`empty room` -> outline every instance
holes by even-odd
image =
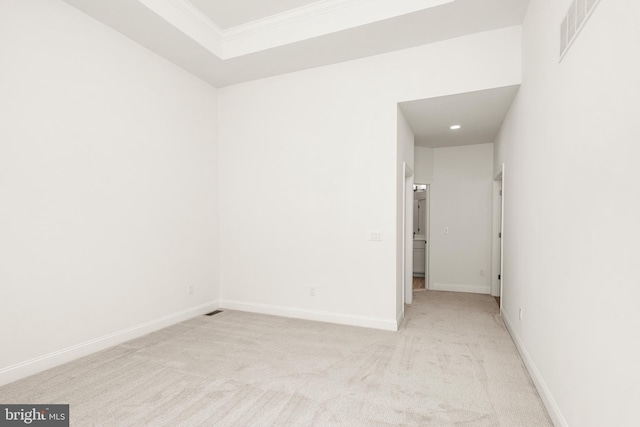
[[[0,0],[0,425],[150,426],[197,425],[236,426],[636,426],[640,391],[640,316],[635,306],[640,300],[640,131],[634,124],[640,112],[640,3],[631,0]]]

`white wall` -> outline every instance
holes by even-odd
[[[562,62],[558,62],[559,42],[559,25],[570,1],[555,2],[532,0],[523,27],[523,82],[497,141],[495,168],[505,162],[504,317],[514,334],[532,374],[557,424],[582,427],[599,426],[629,426],[638,424],[637,406],[640,401],[640,347],[638,337],[640,291],[638,269],[640,230],[640,167],[640,131],[637,126],[640,94],[640,60],[637,43],[640,38],[640,5],[634,0],[610,0],[601,2]],[[522,321],[517,320],[519,307],[524,315]]]
[[[396,226],[396,314],[398,326],[404,315],[404,302],[412,303],[412,289],[407,291],[407,287],[412,288],[413,268],[413,207],[413,179],[410,175],[414,175],[414,146],[415,136],[403,113],[398,106],[397,111],[397,160],[396,217],[397,221]],[[404,299],[403,294],[409,298]]]
[[[216,90],[64,3],[54,0],[1,0],[0,5],[0,204],[0,332],[3,344],[0,354],[0,384],[208,310],[218,298],[218,199],[217,195]],[[194,286],[194,295],[187,295],[189,286]]]
[[[433,156],[434,149],[426,147],[418,147],[416,146],[414,151],[415,155],[415,183],[420,184],[431,184],[433,181]]]
[[[439,290],[484,293],[490,293],[491,256],[493,144],[474,145],[433,149],[433,179],[431,184],[430,213],[430,289]],[[425,168],[423,164],[418,166],[419,171]]]
[[[515,84],[520,82],[520,27],[514,27],[441,42],[396,52],[227,87],[219,90],[221,179],[221,304],[227,307],[391,329],[396,328],[397,274],[397,103],[412,100]],[[257,219],[249,218],[246,194],[247,189],[256,189]],[[370,230],[383,231],[383,242],[368,241]],[[315,288],[315,296],[310,296],[310,287]]]

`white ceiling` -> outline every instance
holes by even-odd
[[[199,9],[220,27],[226,29],[260,19],[264,18],[307,5],[318,2],[318,0],[190,0],[191,3]]]
[[[400,107],[415,135],[415,146],[435,148],[490,143],[494,141],[520,85],[504,87],[434,98],[412,101],[401,103]],[[462,125],[460,130],[451,130],[450,125]]]
[[[109,26],[216,87],[220,87],[256,79],[360,58],[484,31],[521,24],[530,0],[323,0],[311,3],[307,0],[194,0],[190,3],[184,0],[63,0],[71,5]],[[281,13],[283,8],[301,6]]]

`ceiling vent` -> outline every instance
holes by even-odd
[[[601,0],[573,0],[561,24],[560,33],[560,61],[569,49],[591,14]]]

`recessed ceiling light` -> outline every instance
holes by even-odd
[[[451,128],[449,129],[453,130],[457,130],[461,128],[461,125],[453,125],[449,127]]]

